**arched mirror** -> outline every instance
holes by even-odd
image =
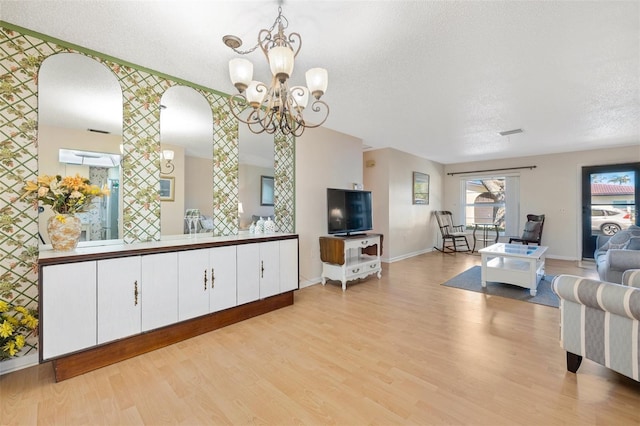
[[[256,221],[260,217],[269,217],[274,218],[273,192],[274,188],[274,136],[264,133],[256,135],[249,130],[246,125],[240,123],[238,132],[239,156],[238,196],[239,204],[239,231],[248,230],[252,222]]]
[[[161,140],[161,166],[160,170],[161,196],[161,237],[188,233],[186,223],[187,212],[197,212],[199,220],[191,225],[200,233],[213,233],[213,117],[211,108],[204,96],[192,88],[184,86],[175,86],[168,89],[161,98],[160,128]]]
[[[101,198],[96,198],[88,211],[77,214],[82,223],[81,245],[103,244],[107,241],[119,242],[122,235],[122,195],[119,189],[122,178],[120,163],[120,151],[122,128],[122,92],[115,75],[104,65],[81,54],[61,53],[49,57],[43,61],[38,76],[38,166],[40,175],[81,176],[90,179],[92,184],[109,187],[111,195]],[[49,243],[45,222],[54,213],[45,206],[39,216],[39,232],[44,243]]]

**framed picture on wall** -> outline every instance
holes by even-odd
[[[261,206],[274,206],[274,177],[270,176],[261,176],[261,192],[260,196],[262,201],[260,202]]]
[[[413,172],[413,204],[420,204],[429,205],[429,176],[430,175],[418,172]]]
[[[161,175],[160,180],[160,201],[169,201],[173,202],[175,198],[175,178],[169,176]]]

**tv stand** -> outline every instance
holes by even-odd
[[[381,276],[382,234],[360,234],[358,235],[334,236],[320,237],[320,250],[323,267],[321,279],[322,284],[325,285],[327,279],[339,280],[342,284],[342,290],[346,291],[346,281],[362,278],[375,273],[380,280]]]

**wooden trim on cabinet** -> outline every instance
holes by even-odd
[[[294,304],[293,290],[281,294],[196,318],[112,342],[86,350],[52,360],[56,382],[68,379],[111,364],[185,340],[238,322]]]

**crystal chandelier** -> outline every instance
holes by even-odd
[[[328,82],[328,70],[321,68],[312,68],[305,73],[307,87],[299,86],[289,87],[288,80],[294,68],[294,59],[301,49],[301,37],[297,32],[286,36],[284,31],[288,26],[288,21],[282,14],[282,8],[278,6],[278,15],[270,29],[262,29],[258,35],[258,43],[251,49],[244,51],[237,50],[243,42],[237,36],[228,35],[223,37],[223,42],[237,53],[243,55],[250,53],[259,47],[264,53],[272,73],[271,86],[258,81],[253,80],[253,65],[250,61],[240,58],[232,59],[229,63],[230,78],[239,93],[228,97],[232,114],[239,120],[247,125],[252,132],[257,134],[265,132],[272,134],[279,131],[286,135],[300,136],[306,128],[318,127],[326,121],[329,111],[328,105],[320,99],[326,90]],[[319,113],[320,121],[313,124],[306,122],[303,113],[309,101],[309,92],[315,99],[309,108],[315,113]]]

